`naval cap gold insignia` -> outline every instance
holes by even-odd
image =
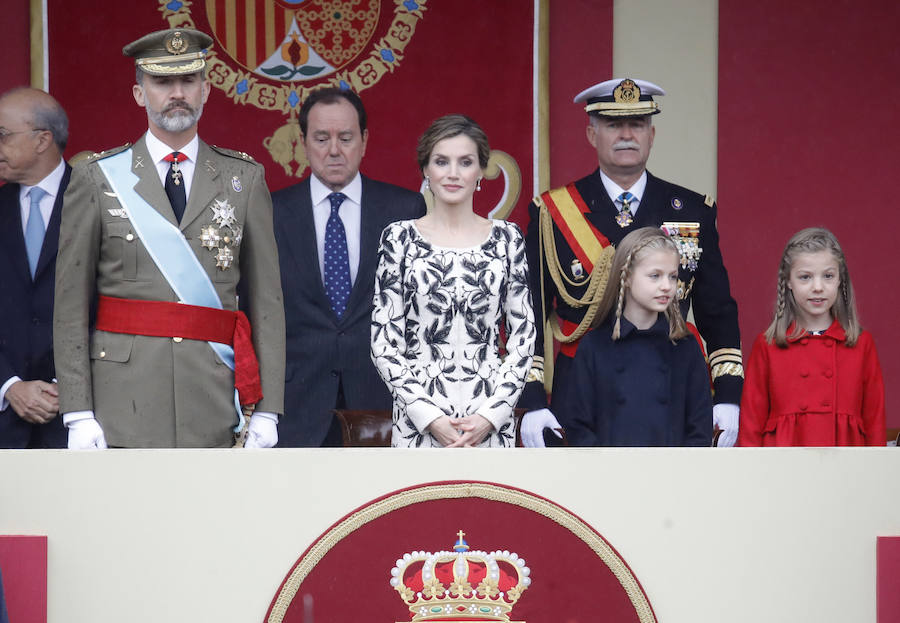
[[[640,100],[641,90],[631,79],[625,79],[614,89],[613,93],[614,101],[618,103],[632,103]]]
[[[646,116],[660,113],[659,105],[653,100],[653,96],[660,95],[665,95],[665,91],[656,84],[635,78],[616,78],[601,82],[585,89],[574,98],[575,103],[585,102],[585,112],[601,116],[616,117]]]

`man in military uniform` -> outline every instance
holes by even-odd
[[[277,441],[277,417],[282,413],[285,357],[283,308],[270,198],[262,167],[245,154],[209,146],[197,137],[197,124],[211,88],[205,77],[205,57],[213,39],[189,28],[154,32],[124,47],[123,54],[134,58],[137,69],[133,97],[147,111],[149,131],[134,144],[99,154],[75,167],[64,201],[57,269],[54,338],[60,409],[67,427],[69,448],[138,447],[226,447],[234,444],[233,433],[246,436],[246,447],[272,447]],[[240,280],[251,325],[238,309],[236,289]],[[92,309],[96,309],[96,330],[89,331]]]
[[[532,292],[537,317],[547,339],[544,358],[537,358],[519,406],[528,408],[521,430],[525,445],[544,446],[543,429],[560,426],[547,406],[543,382],[545,361],[553,361],[551,335],[562,344],[554,366],[553,388],[567,375],[580,338],[589,327],[606,284],[614,247],[633,229],[649,226],[660,227],[675,238],[682,254],[677,291],[685,318],[693,302],[694,319],[707,347],[714,390],[714,424],[722,431],[718,446],[735,444],[743,376],[737,309],[719,248],[715,200],[652,176],[645,168],[656,132],[651,117],[661,111],[652,96],[665,94],[661,88],[643,80],[615,79],[592,86],[575,97],[575,103],[584,102],[588,114],[587,139],[598,153],[599,169],[565,187],[545,192],[530,205],[530,219],[527,236]]]

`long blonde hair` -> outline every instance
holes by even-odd
[[[805,334],[805,328],[796,323],[797,315],[797,305],[792,292],[788,286],[792,264],[798,253],[830,252],[838,264],[840,281],[838,295],[830,311],[832,317],[839,322],[845,333],[845,342],[849,347],[855,344],[861,332],[856,306],[854,293],[845,257],[838,240],[829,230],[822,228],[806,228],[793,235],[786,245],[779,267],[774,318],[764,335],[769,342],[783,348],[788,347],[788,339],[795,339]],[[796,324],[793,331],[789,337],[787,331],[791,324]]]
[[[616,249],[604,294],[599,303],[596,315],[592,324],[592,328],[598,327],[615,311],[615,320],[612,331],[613,340],[620,339],[620,322],[624,307],[627,284],[633,273],[634,267],[649,253],[655,251],[670,251],[677,257],[681,257],[678,248],[674,241],[660,229],[652,227],[645,227],[636,230],[625,236]],[[669,339],[674,342],[689,334],[679,308],[678,297],[673,296],[665,311],[669,324]]]

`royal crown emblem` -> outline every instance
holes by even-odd
[[[461,530],[457,533],[458,539],[452,551],[427,552],[417,551],[403,555],[392,570],[390,583],[409,607],[413,622],[424,621],[453,621],[457,623],[491,621],[510,622],[510,611],[530,584],[530,569],[526,566],[524,558],[508,551],[471,551],[463,538],[466,534]]]

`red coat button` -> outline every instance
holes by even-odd
[[[800,376],[805,378],[809,376],[809,371],[804,369],[805,370],[800,370],[799,373]]]
[[[802,412],[806,412],[808,407],[806,404],[802,404],[801,406],[800,404],[800,411]]]
[[[829,369],[830,370],[825,370],[824,373],[823,373],[826,378],[832,378],[833,374],[833,371]]]

